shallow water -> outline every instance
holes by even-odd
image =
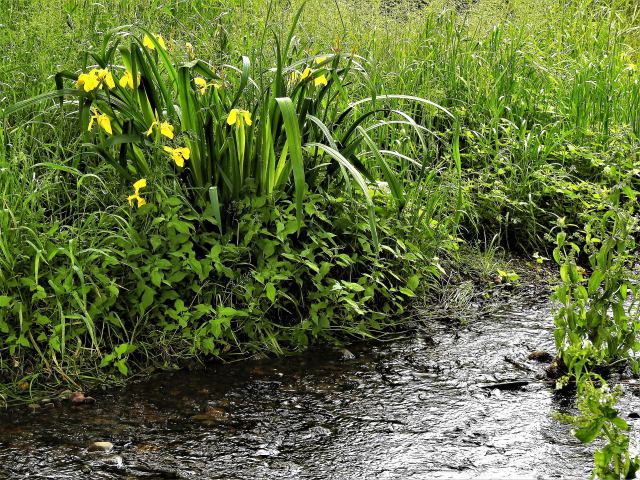
[[[428,331],[386,344],[362,344],[351,349],[356,358],[346,360],[344,351],[316,350],[297,357],[222,365],[197,373],[175,373],[105,394],[95,394],[96,404],[81,406],[65,404],[30,414],[11,412],[0,417],[0,478],[104,479],[165,478],[196,479],[445,479],[587,478],[592,460],[592,450],[573,439],[569,428],[550,417],[550,412],[571,410],[573,400],[557,396],[541,378],[544,365],[526,358],[534,350],[553,351],[549,305],[532,289],[530,299],[515,299],[498,313],[472,316],[465,327],[432,321]],[[620,404],[623,417],[640,409],[639,389],[629,387]],[[111,441],[115,446],[110,453],[89,452],[87,448],[93,441]],[[633,445],[637,449],[640,421],[631,418]],[[520,387],[515,384],[492,389],[493,384],[514,380],[530,382]]]

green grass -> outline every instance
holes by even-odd
[[[413,2],[307,2],[295,26],[302,2],[275,3],[265,0],[117,2],[1,0],[0,9],[0,109],[10,113],[0,116],[0,306],[0,374],[16,385],[48,388],[106,374],[130,374],[152,364],[169,368],[192,356],[218,356],[257,350],[292,351],[315,341],[339,342],[351,336],[367,337],[399,323],[412,299],[439,272],[438,256],[461,261],[455,252],[460,242],[486,244],[481,276],[494,278],[494,252],[505,250],[550,257],[550,233],[560,219],[570,235],[580,235],[581,226],[607,209],[606,194],[617,183],[637,190],[640,87],[637,50],[640,13],[631,1],[547,0],[543,2],[484,0],[460,10],[442,0],[418,9]],[[148,80],[144,96],[116,87],[118,103],[102,92],[90,101],[110,116],[122,143],[108,143],[107,135],[86,133],[89,105],[70,80],[102,60],[119,78],[132,60]],[[153,105],[176,129],[176,137],[194,152],[185,169],[172,167],[161,148],[161,137],[144,135],[154,117]],[[300,69],[321,54],[330,56],[324,70],[330,85],[315,89],[287,84],[289,68]],[[223,93],[200,98],[191,80],[197,75],[216,82],[223,73],[230,87]],[[145,31],[163,35],[168,54],[157,59],[127,35],[142,39]],[[232,107],[249,110],[256,122],[241,133],[225,124]],[[55,91],[57,72],[67,72],[64,107],[53,97],[14,108],[17,103]],[[146,206],[138,211],[127,206],[132,182],[147,177]],[[181,68],[190,57],[188,41],[202,64]],[[107,50],[118,38],[125,51]],[[207,137],[225,148],[210,149]]]

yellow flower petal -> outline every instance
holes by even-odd
[[[115,83],[112,75],[111,72],[107,72],[105,79],[105,83],[106,83],[108,88],[111,89],[115,88]]]
[[[186,147],[182,147],[184,148],[179,148],[177,149],[182,157],[186,160],[188,160],[190,157],[190,149]]]
[[[100,114],[96,119],[99,126],[104,129],[107,133],[111,135],[113,134],[110,119],[106,114]]]
[[[242,109],[242,114],[244,118],[245,123],[250,126],[251,125],[252,125],[251,115],[250,112],[243,110]]]
[[[96,89],[99,85],[100,84],[99,80],[96,75],[94,75],[88,74],[90,75],[85,75],[83,84],[84,90],[85,92],[89,92]]]
[[[137,200],[137,208],[139,208],[147,203],[146,200],[137,193],[134,194],[129,196],[128,197],[128,201],[130,206],[134,207],[134,200]]]
[[[204,78],[200,77],[195,77],[194,81],[200,93],[204,95],[206,91],[208,86],[206,81]]]
[[[311,68],[307,67],[303,72],[300,77],[300,79],[301,81],[305,79],[310,76],[313,72],[313,71]]]
[[[322,85],[326,86],[328,83],[328,82],[324,74],[319,76],[314,79],[314,85],[317,87]]]
[[[170,139],[174,139],[174,127],[168,122],[163,122],[160,126],[161,134]]]
[[[143,45],[151,50],[155,50],[155,45],[151,39],[148,35],[145,35],[143,39]],[[166,46],[162,36],[154,34],[153,36],[162,49],[166,50]]]
[[[119,82],[119,85],[123,88],[127,87],[131,89],[133,89],[134,88],[133,83],[133,77],[131,73],[127,70],[126,70],[124,74],[121,78]],[[141,81],[141,77],[139,73],[137,76],[137,86],[140,86]]]
[[[134,189],[136,194],[139,194],[139,191],[147,186],[147,182],[145,178],[141,178],[143,179],[140,179],[133,184]]]
[[[327,59],[327,57],[325,56],[320,56],[315,58],[315,62],[317,65],[322,63],[326,61]]]
[[[227,120],[227,124],[232,125],[237,124],[238,120],[238,116],[239,110],[237,109],[232,109],[229,114]]]
[[[173,149],[173,148],[165,146],[163,147],[164,151],[170,154],[172,159],[176,164],[177,166],[182,167],[184,166],[184,162],[190,158],[190,149],[186,147]]]
[[[103,83],[107,84],[108,88],[114,88],[109,85],[113,84],[113,79],[108,69],[95,69],[91,71],[98,79],[101,84]]]
[[[83,86],[86,80],[87,74],[82,73],[82,74],[79,75],[77,80],[76,83],[76,87],[79,88]]]
[[[151,50],[155,50],[155,46],[148,35],[145,35],[143,39],[143,45]]]

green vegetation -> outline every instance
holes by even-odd
[[[9,402],[42,391],[131,375],[153,367],[174,368],[188,360],[269,350],[280,355],[319,341],[339,343],[403,326],[412,299],[437,283],[444,265],[463,268],[469,245],[479,242],[487,252],[480,262],[482,280],[516,280],[517,276],[492,260],[498,247],[543,262],[552,255],[560,267],[561,284],[555,292],[556,343],[561,360],[582,396],[583,423],[593,419],[586,442],[605,431],[618,456],[600,450],[597,459],[599,478],[620,478],[638,466],[626,453],[622,424],[612,412],[615,401],[604,391],[606,372],[628,365],[638,374],[638,297],[635,242],[638,234],[636,198],[640,177],[640,89],[637,52],[640,12],[631,0],[518,1],[484,0],[464,7],[441,0],[419,7],[413,2],[238,2],[173,1],[92,3],[78,0],[1,0],[0,5],[0,369],[0,402]],[[590,407],[607,403],[605,414]]]
[[[557,361],[566,367],[567,374],[558,380],[558,389],[574,380],[578,394],[580,415],[576,417],[563,417],[577,427],[575,434],[582,442],[588,443],[602,437],[607,443],[595,452],[595,468],[592,478],[611,479],[633,479],[640,468],[640,457],[632,457],[629,451],[629,426],[614,406],[623,389],[619,384],[611,392],[605,378],[597,372],[608,374],[613,370],[630,367],[636,376],[640,368],[638,357],[640,351],[638,302],[640,298],[637,276],[633,271],[635,264],[635,239],[638,229],[634,216],[636,197],[635,192],[627,186],[618,185],[607,199],[609,208],[604,214],[596,217],[584,228],[583,249],[575,242],[568,240],[565,231],[558,232],[553,257],[560,267],[561,283],[552,295],[555,302],[555,340],[560,357]],[[587,254],[590,275],[585,279],[585,269],[577,265],[576,257],[582,253]]]

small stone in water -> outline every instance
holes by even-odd
[[[84,404],[95,403],[95,399],[89,396],[85,396],[83,392],[74,392],[69,396],[69,400],[70,400],[72,404],[77,404],[75,405]]]
[[[553,360],[553,356],[549,353],[545,351],[533,351],[528,357],[528,359],[543,363],[548,363],[552,361]]]
[[[345,348],[340,350],[341,356],[341,360],[352,360],[356,358],[354,354],[350,351],[347,349]]]
[[[114,445],[110,442],[106,441],[95,441],[97,442],[93,442],[88,448],[88,451],[93,452],[108,452],[112,450]]]
[[[640,418],[640,414],[636,412],[633,412],[629,413],[629,418],[633,419],[637,419]]]

